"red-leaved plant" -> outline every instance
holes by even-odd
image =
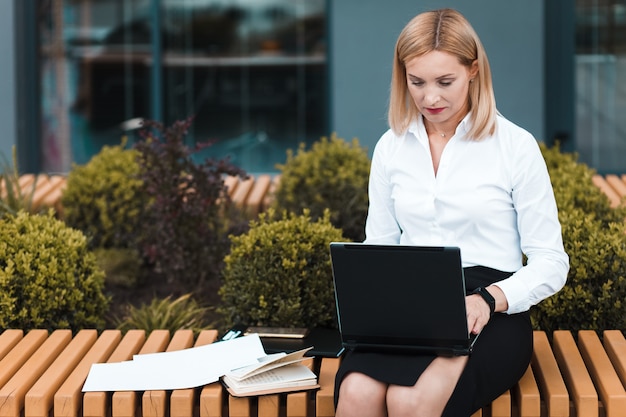
[[[139,151],[138,161],[141,167],[140,174],[148,194],[152,199],[138,240],[140,249],[154,271],[169,281],[191,286],[195,291],[201,290],[212,279],[219,276],[223,259],[229,248],[228,234],[242,232],[248,223],[229,202],[229,197],[224,182],[226,174],[245,178],[248,174],[225,159],[218,160],[209,158],[198,164],[193,158],[193,154],[209,146],[212,142],[201,142],[192,147],[186,145],[184,140],[192,123],[192,117],[177,121],[167,128],[157,121],[145,121],[135,148]]]

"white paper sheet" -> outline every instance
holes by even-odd
[[[259,358],[266,355],[261,341],[257,333],[246,336],[178,351],[136,355],[129,361],[114,363],[101,363],[93,364],[83,387],[83,392],[92,391],[133,391],[182,389],[195,387],[218,381],[221,376],[233,369],[257,363]]]

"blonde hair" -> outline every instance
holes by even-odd
[[[401,32],[396,43],[393,65],[388,120],[390,127],[398,134],[405,133],[411,122],[419,117],[419,111],[408,92],[405,64],[410,60],[435,50],[448,53],[456,57],[461,64],[469,68],[475,60],[478,66],[478,72],[475,79],[470,84],[468,93],[471,127],[467,137],[478,140],[495,133],[496,121],[496,107],[488,58],[478,36],[468,21],[458,11],[451,9],[440,9],[422,13],[413,18]]]

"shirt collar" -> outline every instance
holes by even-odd
[[[410,133],[417,137],[423,136],[427,137],[426,131],[423,119],[423,116],[420,115],[417,119],[412,121],[407,130]],[[463,134],[467,133],[470,129],[471,125],[470,117],[472,112],[468,112],[458,125],[456,131]]]

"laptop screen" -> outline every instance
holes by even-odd
[[[469,345],[465,304],[465,287],[461,262],[460,249],[456,247],[433,247],[398,245],[379,245],[332,242],[331,255],[338,317],[343,343],[349,347],[384,346],[410,350],[457,348]]]

